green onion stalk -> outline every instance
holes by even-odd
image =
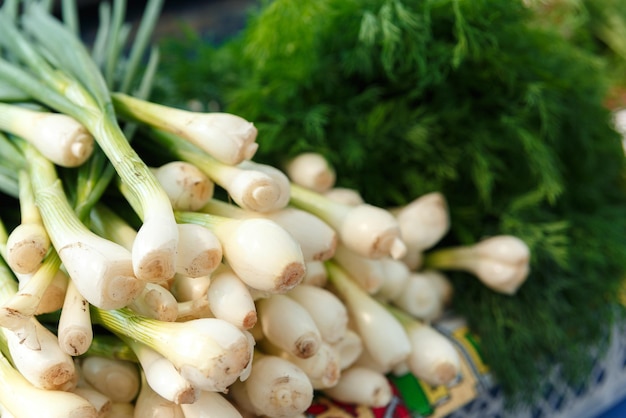
[[[20,337],[20,340],[28,347],[35,349],[39,349],[39,343],[36,337],[36,333],[34,325],[27,316],[19,314],[12,318],[9,316],[6,324],[2,324],[2,327],[10,330]],[[0,260],[0,302],[3,306],[14,298],[18,291],[18,285],[17,280],[13,273],[2,257]],[[8,236],[4,223],[0,221],[0,245],[4,253],[6,238]]]
[[[0,13],[0,44],[17,57],[29,70],[0,58],[0,79],[12,82],[35,99],[60,112],[73,117],[84,125],[93,136],[121,179],[140,202],[144,220],[133,247],[132,258],[135,275],[142,280],[157,282],[167,279],[174,274],[178,231],[169,198],[149,168],[130,145],[117,120],[108,88],[104,78],[80,39],[38,5],[33,3],[27,7],[22,19],[23,34],[5,13]],[[46,50],[46,55],[38,53],[38,47]]]
[[[22,169],[18,174],[20,217],[20,224],[15,227],[10,233],[6,243],[6,260],[13,271],[17,274],[25,274],[34,273],[41,264],[50,248],[50,240],[39,213],[36,203],[29,176],[26,170]]]
[[[146,282],[138,279],[134,274],[131,253],[127,249],[92,232],[78,217],[69,203],[55,169],[54,165],[29,144],[21,142],[26,157],[36,199],[44,224],[52,242],[69,275],[79,291],[89,302],[97,306],[110,309],[122,307],[134,300],[144,287]]]
[[[275,222],[269,219],[261,218],[237,219],[196,212],[176,212],[176,219],[182,223],[191,223],[205,226],[215,233],[222,246],[223,257],[236,274],[250,287],[263,292],[274,293],[284,293],[298,285],[302,280],[305,274],[305,261],[300,246],[292,236],[283,228]]]
[[[214,318],[204,318],[181,322],[168,322],[156,320],[139,315],[126,308],[111,310],[106,310],[92,307],[92,319],[116,334],[127,337],[144,344],[172,362],[183,377],[201,390],[224,391],[241,376],[251,360],[252,350],[251,344],[246,335],[235,326],[226,321]]]
[[[93,406],[85,399],[75,393],[58,390],[41,389],[33,385],[14,368],[5,356],[0,355],[0,403],[11,415],[27,418],[38,418],[42,417],[53,418],[97,418],[97,413]]]
[[[289,202],[290,193],[288,179],[285,174],[273,167],[254,163],[248,160],[243,161],[237,165],[227,164],[220,161],[204,151],[197,146],[172,133],[153,128],[149,130],[150,138],[162,146],[169,152],[182,160],[193,164],[208,175],[213,181],[227,191],[231,199],[241,207],[248,210],[258,212],[269,212],[284,208]]]

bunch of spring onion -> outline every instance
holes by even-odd
[[[138,65],[162,3],[150,0],[127,60],[120,59],[120,50],[130,29],[123,24],[124,1],[101,5],[101,25],[91,51],[80,41],[74,2],[63,1],[63,20],[55,19],[44,3],[8,1],[0,8],[0,88],[0,118],[0,189],[12,202],[0,216],[0,371],[4,387],[0,392],[1,416],[88,417],[156,416],[203,417],[257,416],[292,417],[306,413],[317,392],[341,402],[383,407],[393,396],[386,374],[407,372],[432,385],[448,385],[460,372],[458,352],[431,324],[452,301],[452,287],[441,270],[467,270],[496,291],[513,294],[528,274],[528,248],[514,237],[494,237],[469,247],[432,249],[450,228],[445,199],[438,193],[420,197],[406,207],[385,209],[365,203],[358,191],[334,187],[338,172],[318,153],[305,153],[279,168],[252,161],[257,147],[255,125],[235,115],[174,109],[147,100],[158,57],[155,49],[136,87]],[[147,153],[150,148],[163,151],[158,158]]]

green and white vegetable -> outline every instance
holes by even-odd
[[[326,222],[337,231],[340,241],[352,250],[366,257],[377,258],[387,255],[397,259],[403,257],[406,252],[406,247],[401,239],[399,227],[394,217],[387,210],[366,204],[351,206],[333,201],[325,196],[296,185],[292,183],[291,190],[291,203],[295,206],[308,211],[316,215]]]
[[[181,408],[184,414],[185,418],[242,418],[241,414],[234,405],[221,394],[219,393],[208,391],[201,391],[196,401],[192,403],[182,404]]]
[[[18,174],[19,190],[20,224],[14,229],[10,233],[6,242],[6,261],[14,272],[18,274],[26,274],[33,273],[40,266],[50,247],[50,239],[44,226],[38,209],[36,205],[29,175],[25,170],[20,170]]]
[[[207,291],[207,296],[209,308],[212,313],[215,317],[225,320],[243,330],[251,329],[257,323],[257,313],[255,303],[249,289],[230,267],[223,265],[211,277],[210,284]]]
[[[136,398],[139,392],[140,382],[139,370],[135,364],[125,360],[112,359],[99,356],[90,356],[83,357],[80,366],[83,379],[94,388],[109,398],[113,402],[129,402]]]
[[[331,189],[335,185],[336,179],[336,174],[335,170],[324,156],[315,152],[306,152],[297,155],[288,161],[285,165],[285,172],[292,182],[301,186],[319,193],[324,193]]]
[[[346,307],[336,295],[330,291],[324,288],[316,286],[301,284],[285,294],[294,300],[304,308],[309,314],[315,323],[320,333],[321,338],[327,343],[334,344],[344,337],[348,327],[348,313]]]
[[[142,381],[141,390],[135,402],[135,416],[171,418],[186,418],[180,404],[177,404],[164,398],[154,391],[150,385],[146,383],[145,378]]]
[[[305,263],[301,248],[292,236],[275,222],[268,219],[259,218],[245,219],[235,219],[194,212],[178,212],[176,216],[179,222],[196,224],[205,226],[211,230],[221,242],[224,260],[247,285],[257,290],[278,293],[283,293],[294,287],[300,283],[305,273]]]
[[[40,111],[17,105],[0,103],[0,129],[6,132],[26,140],[39,150],[43,155],[55,164],[65,167],[75,167],[84,163],[92,154],[94,147],[94,138],[82,124],[73,118],[64,114],[45,111]]]
[[[75,388],[78,377],[72,358],[60,348],[57,336],[53,332],[46,328],[36,319],[32,317],[31,321],[35,330],[37,340],[40,346],[36,351],[21,343],[19,337],[14,333],[6,329],[1,329],[0,338],[1,342],[0,349],[9,358],[16,369],[34,386],[41,389],[52,390],[70,391]]]
[[[391,210],[398,222],[400,228],[402,239],[408,248],[406,254],[402,259],[411,270],[419,269],[422,261],[422,253],[440,241],[450,229],[450,222],[447,202],[443,194],[436,192],[432,192],[419,197],[405,205]]]
[[[248,411],[260,415],[265,415],[278,418],[286,418],[295,416],[307,410],[313,399],[313,388],[309,379],[303,371],[292,363],[279,357],[270,355],[255,355],[254,366],[248,379],[243,382],[237,382],[232,386],[230,394],[238,405],[243,408],[249,407]]]
[[[16,417],[33,418],[97,418],[97,413],[94,407],[85,399],[73,393],[65,391],[41,389],[34,386],[23,377],[9,362],[6,357],[0,354],[0,404]]]
[[[68,354],[74,356],[78,356],[84,354],[89,348],[93,340],[93,330],[89,306],[89,302],[81,295],[74,283],[71,280],[67,288],[63,305],[58,323],[57,334],[61,348]]]
[[[327,262],[330,284],[344,302],[354,324],[355,329],[361,337],[365,348],[379,364],[386,368],[390,368],[406,359],[410,353],[411,349],[410,342],[402,326],[378,301],[357,285],[339,265],[333,262]]]
[[[385,375],[374,370],[361,367],[353,366],[343,371],[338,383],[333,387],[324,389],[323,392],[332,398],[341,402],[356,404],[373,407],[380,407],[389,404],[393,395],[391,386]]]
[[[515,294],[518,289],[524,282],[528,276],[530,269],[530,251],[526,243],[516,237],[508,235],[502,235],[487,238],[473,245],[445,248],[430,252],[424,260],[424,268],[447,270],[463,270],[475,275],[483,284],[495,291],[509,295]]]
[[[308,358],[315,355],[322,343],[321,333],[312,317],[306,309],[293,299],[285,295],[276,294],[269,297],[260,299],[256,301],[258,319],[265,338],[269,340],[272,344],[297,357]]]
[[[237,327],[223,320],[212,318],[205,318],[181,322],[165,322],[139,316],[126,309],[108,310],[94,308],[92,315],[99,323],[116,333],[135,339],[156,351],[172,362],[184,378],[188,379],[192,384],[203,390],[225,391],[240,376],[251,359],[248,339]]]
[[[169,197],[173,209],[185,211],[194,211],[200,209],[213,195],[215,186],[212,180],[203,172],[193,165],[189,163],[181,161],[173,161],[152,169],[157,179]]]
[[[186,139],[216,159],[226,164],[235,165],[253,157],[258,147],[256,142],[257,130],[253,124],[236,115],[221,113],[199,113],[165,106],[141,100],[135,97],[120,93],[115,93],[112,97],[117,111],[125,116]]]

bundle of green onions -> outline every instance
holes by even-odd
[[[141,78],[136,76],[162,1],[150,0],[127,59],[121,53],[128,29],[123,23],[124,1],[101,5],[101,26],[91,51],[80,41],[75,3],[63,1],[63,20],[57,20],[43,2],[6,1],[0,10],[0,86],[11,86],[0,90],[0,189],[11,203],[3,206],[0,221],[0,404],[3,417],[120,417],[137,416],[224,417],[251,416],[292,417],[306,412],[317,390],[338,401],[382,407],[393,395],[385,374],[407,372],[432,385],[448,385],[460,374],[459,355],[453,345],[430,325],[451,301],[451,290],[442,270],[465,270],[497,292],[513,295],[528,275],[529,251],[516,237],[497,236],[471,246],[427,251],[449,231],[446,199],[440,194],[424,196],[401,208],[382,208],[332,193],[337,172],[314,153],[305,154],[282,169],[252,161],[257,146],[255,125],[237,115],[195,112],[165,107],[147,100],[159,53],[153,49]]]

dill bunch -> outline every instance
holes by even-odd
[[[621,317],[619,294],[626,269],[625,162],[620,135],[612,128],[610,111],[603,104],[612,83],[605,58],[570,41],[555,29],[537,23],[535,12],[520,1],[502,0],[277,0],[260,2],[250,13],[244,29],[223,43],[213,44],[197,34],[164,43],[159,100],[175,104],[206,94],[215,106],[254,121],[259,130],[259,149],[254,160],[278,166],[299,152],[314,150],[325,155],[337,169],[339,185],[358,189],[368,202],[381,206],[398,206],[428,192],[439,191],[446,195],[451,213],[451,230],[440,245],[469,244],[491,234],[514,234],[527,242],[533,254],[531,276],[514,297],[498,295],[460,273],[451,275],[456,287],[455,307],[479,336],[485,359],[504,390],[509,406],[532,403],[541,397],[545,374],[558,366],[570,385],[581,385],[605,344],[610,327]]]

